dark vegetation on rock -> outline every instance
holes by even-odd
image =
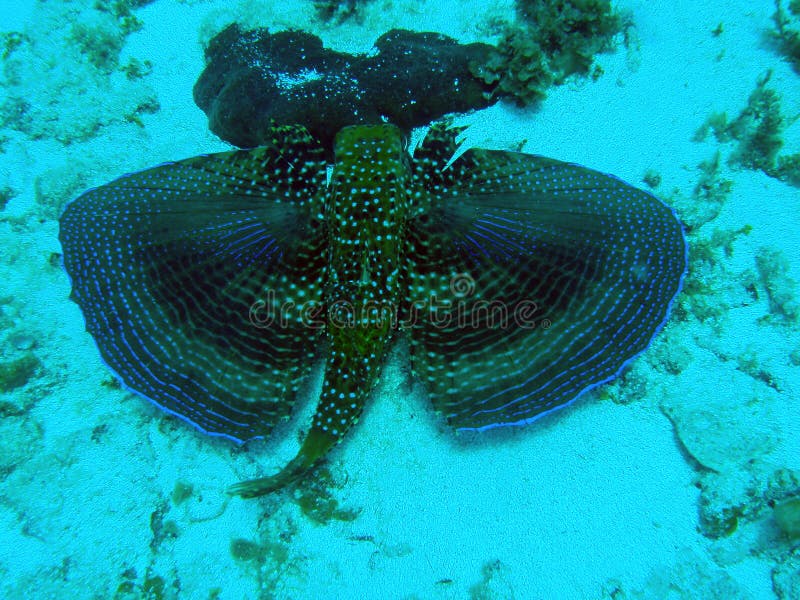
[[[562,84],[572,75],[599,77],[603,72],[597,67],[592,70],[595,54],[612,49],[614,36],[622,31],[625,21],[613,11],[608,0],[517,0],[518,22],[506,26],[502,40],[486,62],[472,62],[471,71],[488,84],[496,86],[495,95],[513,98],[519,106],[529,105],[544,98],[549,87]]]
[[[195,103],[208,115],[210,129],[223,139],[239,147],[252,147],[265,143],[274,125],[301,124],[329,150],[336,132],[348,125],[390,122],[407,131],[452,113],[484,108],[504,97],[524,107],[543,99],[549,86],[561,84],[573,75],[598,77],[602,72],[594,63],[595,54],[611,49],[614,36],[624,29],[625,21],[612,10],[608,0],[518,0],[516,22],[503,25],[503,36],[498,46],[476,43],[463,45],[444,35],[395,29],[379,37],[371,54],[352,55],[325,48],[319,38],[303,31],[270,32],[264,28],[245,31],[234,23],[212,38],[206,51],[206,66],[194,88]],[[346,12],[355,10],[356,3],[328,2],[317,7]],[[324,18],[333,18],[333,13],[325,12]]]
[[[272,34],[264,28],[244,32],[234,23],[212,39],[206,52],[206,67],[194,88],[195,103],[208,115],[211,131],[238,147],[253,147],[265,142],[273,124],[302,124],[329,149],[336,132],[348,125],[390,122],[407,131],[453,112],[463,112],[488,106],[491,88],[470,73],[468,66],[471,61],[485,61],[492,47],[484,44],[459,45],[455,40],[439,34],[393,30],[381,36],[375,43],[376,52],[368,55],[351,55],[324,48],[320,38],[305,32],[289,31]]]

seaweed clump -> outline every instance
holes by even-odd
[[[320,525],[326,525],[334,520],[347,522],[354,521],[361,511],[357,509],[344,509],[340,508],[337,500],[332,496],[331,489],[334,485],[333,477],[328,469],[322,468],[317,471],[316,477],[311,478],[295,490],[294,501],[306,517]]]
[[[268,598],[278,597],[277,591],[281,583],[291,573],[296,573],[298,568],[296,559],[291,553],[291,539],[295,531],[285,531],[276,536],[263,531],[261,540],[257,541],[241,538],[235,538],[231,540],[229,548],[231,556],[241,569],[253,575],[258,582],[260,592],[259,597]],[[212,590],[211,597],[215,597]]]
[[[782,114],[780,94],[772,88],[766,87],[772,74],[770,70],[758,80],[755,90],[749,96],[747,105],[734,120],[728,121],[726,113],[713,113],[695,134],[695,141],[702,141],[711,131],[719,142],[737,141],[737,145],[729,159],[730,164],[754,170],[759,170],[771,177],[776,178],[791,185],[800,187],[800,153],[779,155],[784,143],[782,136],[787,124]]]
[[[148,566],[143,578],[139,580],[136,569],[132,567],[128,568],[122,573],[120,582],[113,596],[113,600],[171,600],[179,597],[181,588],[180,580],[176,577],[169,583],[164,577],[153,572],[152,567]]]
[[[508,26],[499,44],[486,62],[473,61],[470,66],[472,73],[494,88],[495,95],[513,98],[519,106],[527,106],[543,99],[549,86],[562,84],[572,75],[590,75],[596,53],[611,50],[613,37],[623,29],[623,21],[606,0],[519,0],[517,7],[519,19],[517,24]],[[598,77],[602,71],[596,66],[592,76]]]
[[[800,153],[794,153],[794,154],[778,156],[776,166],[770,173],[777,178],[795,187],[800,187]]]
[[[780,51],[786,56],[796,73],[800,74],[800,0],[791,0],[788,5],[788,13],[783,9],[781,0],[776,0],[776,11],[774,18],[776,29],[776,34]]]
[[[750,169],[763,171],[769,173],[774,167],[778,153],[783,144],[781,136],[785,126],[780,107],[780,95],[773,89],[766,87],[771,74],[768,72],[758,83],[756,88],[748,99],[748,104],[735,120],[724,128],[723,140],[726,134],[739,142],[739,146],[732,156],[733,162]]]

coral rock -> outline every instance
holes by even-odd
[[[288,31],[271,34],[264,28],[244,32],[234,23],[212,39],[206,51],[206,67],[194,87],[195,102],[208,116],[211,130],[223,139],[239,147],[252,147],[268,143],[271,124],[301,124],[330,151],[334,135],[346,125],[377,124],[388,121],[407,131],[452,112],[463,112],[488,106],[490,87],[470,73],[468,64],[473,61],[485,61],[492,47],[484,44],[459,45],[455,40],[439,34],[392,30],[375,41],[375,52],[367,55],[351,55],[324,48],[321,39],[305,32]]]

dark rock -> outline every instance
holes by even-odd
[[[388,121],[406,130],[425,124],[448,113],[483,108],[491,104],[491,87],[471,74],[469,63],[486,61],[492,47],[484,44],[459,45],[455,40],[439,34],[391,30],[374,42],[376,51],[367,55],[351,55],[324,48],[319,37],[300,31],[288,31],[272,34],[263,28],[244,32],[234,23],[212,39],[206,51],[206,67],[194,87],[194,101],[208,115],[210,129],[223,139],[239,147],[251,147],[264,144],[273,125],[302,124],[330,151],[334,135],[343,127],[356,124],[374,124]]]

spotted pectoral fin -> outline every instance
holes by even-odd
[[[72,298],[79,304],[103,358],[129,388],[206,432],[240,441],[264,436],[291,410],[293,395],[321,337],[321,330],[305,323],[299,310],[279,313],[284,302],[323,302],[319,283],[324,277],[325,234],[310,218],[313,203],[325,184],[325,166],[321,152],[302,132],[283,130],[274,146],[198,157],[131,174],[88,192],[69,204],[61,219],[60,233],[65,265],[73,284]]]
[[[417,189],[428,201],[427,211],[411,221],[405,254],[413,259],[404,274],[413,293],[406,311],[410,323],[412,360],[415,371],[426,384],[435,407],[457,428],[482,429],[500,425],[525,423],[569,403],[589,389],[613,378],[631,359],[644,350],[665,321],[670,306],[679,289],[686,266],[686,247],[679,221],[668,207],[652,196],[611,177],[589,169],[544,158],[508,152],[469,150],[446,171],[441,171],[453,146],[446,132],[434,130],[432,143],[416,176]],[[433,316],[419,308],[432,305],[433,296],[438,307]]]

